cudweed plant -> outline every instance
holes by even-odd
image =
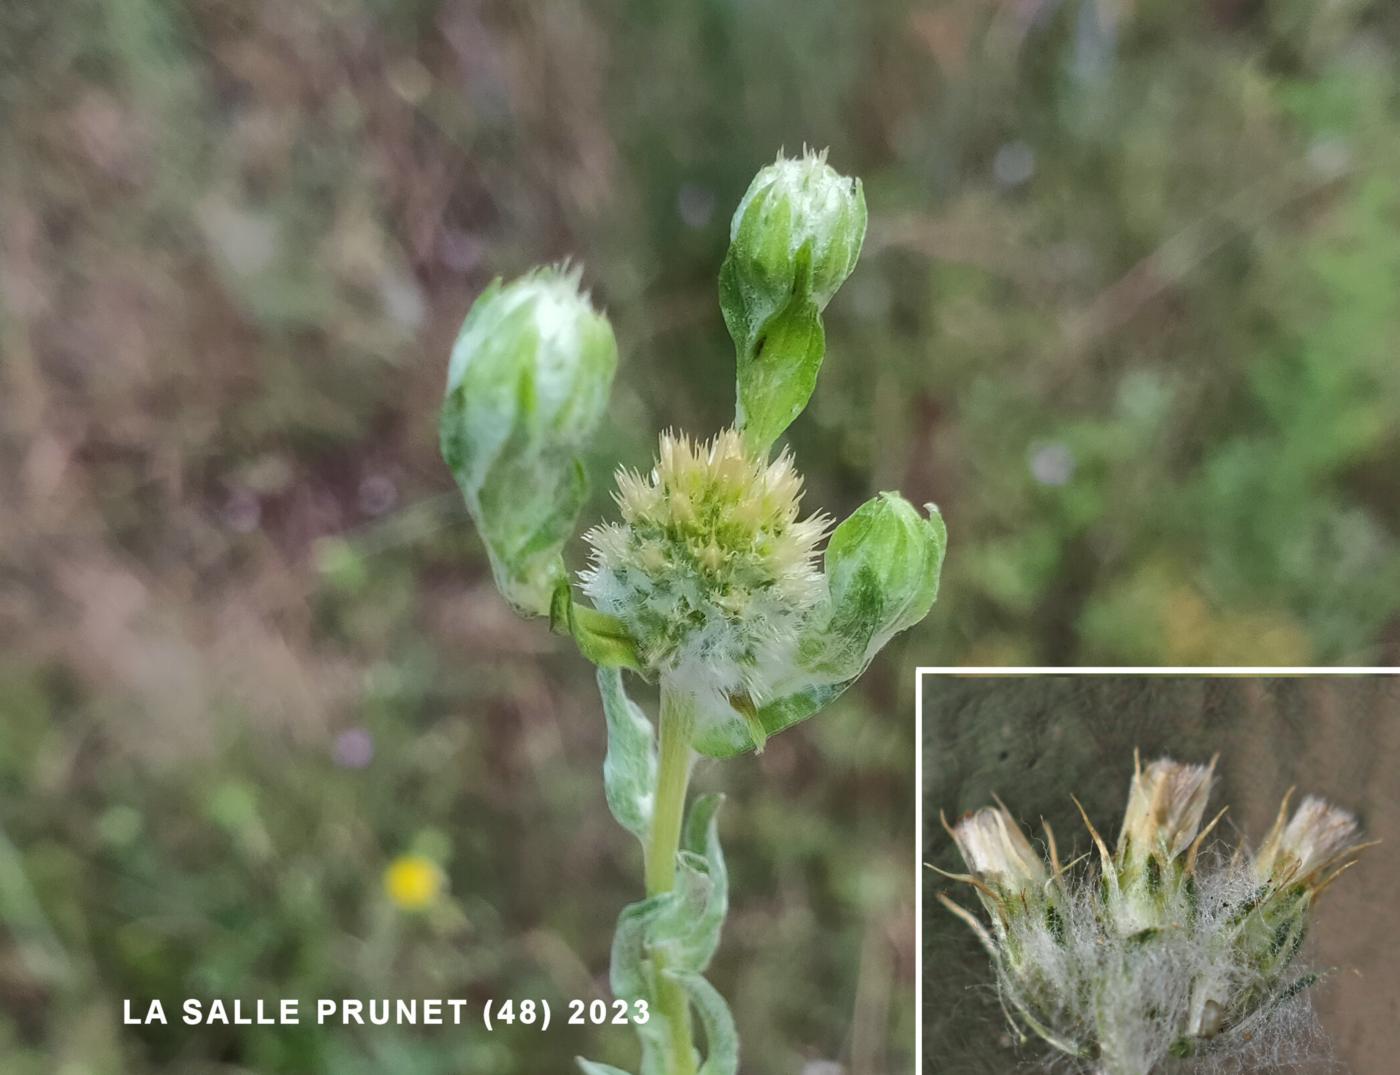
[[[1083,814],[1096,854],[1061,865],[1052,830],[1045,824],[1047,858],[1043,859],[1002,804],[968,814],[947,828],[970,872],[945,875],[972,886],[988,918],[985,922],[941,893],[939,900],[971,927],[991,959],[1004,1011],[1019,1041],[1034,1036],[1100,1075],[1146,1075],[1175,1060],[1206,1063],[1280,1047],[1291,1025],[1307,1014],[1301,997],[1317,976],[1297,969],[1295,961],[1319,896],[1354,861],[1358,825],[1351,813],[1309,796],[1289,818],[1290,790],[1264,843],[1251,854],[1242,846],[1229,858],[1201,850],[1225,810],[1203,825],[1215,763],[1194,766],[1162,758],[1143,768],[1136,758],[1125,817],[1113,852]]]
[[[563,268],[539,269],[509,284],[493,283],[471,308],[453,351],[441,424],[441,447],[485,544],[499,590],[522,615],[545,617],[594,664],[609,738],[602,776],[612,814],[643,846],[646,897],[621,911],[612,948],[611,989],[650,1018],[638,1023],[642,1075],[735,1075],[739,1045],[731,1012],[703,975],[717,946],[728,903],[727,874],[717,832],[718,796],[700,797],[686,810],[688,781],[697,756],[724,758],[762,749],[769,737],[818,712],[853,683],[888,639],[925,617],[936,597],[947,534],[936,508],[922,514],[896,493],[882,492],[833,529],[827,516],[801,513],[802,480],[791,454],[773,446],[810,399],[825,350],[821,313],[856,264],[867,213],[860,182],[836,174],[822,155],[806,154],[760,170],[737,209],[720,278],[720,305],[738,354],[735,425],[702,442],[682,433],[664,433],[650,471],[618,470],[614,497],[621,517],[586,531],[590,565],[571,577],[563,557],[587,492],[580,456],[605,410],[618,352],[608,321],[579,290],[580,274]],[[627,694],[624,670],[658,688],[655,722]],[[617,1068],[580,1059],[586,1075],[624,1075]]]

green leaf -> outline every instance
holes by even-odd
[[[550,624],[552,632],[571,635],[584,658],[601,668],[626,668],[640,674],[644,671],[633,640],[620,619],[575,602],[570,584],[566,578],[557,582],[549,607]]]
[[[755,715],[766,736],[770,737],[815,714],[842,694],[854,679],[833,683],[819,683],[793,691],[757,709]],[[703,722],[693,744],[698,752],[714,758],[734,757],[755,750],[755,740],[748,723],[740,713],[731,709],[728,715],[713,715]]]
[[[724,797],[706,794],[695,801],[687,819],[678,858],[676,887],[672,891],[628,905],[619,916],[612,948],[610,983],[613,994],[629,1003],[644,998],[652,1005],[653,1019],[635,1026],[643,1051],[641,1075],[670,1075],[666,1062],[667,1026],[660,1014],[658,974],[680,983],[698,1012],[707,1037],[709,1057],[700,1072],[727,1075],[737,1072],[737,1037],[732,1019],[718,994],[699,975],[715,953],[728,907],[728,876],[718,834],[717,815]],[[614,708],[624,709],[628,703],[621,689],[619,672],[599,671],[600,687]],[[586,1075],[608,1075],[613,1069],[579,1060]]]
[[[608,745],[603,768],[606,799],[610,810],[617,821],[645,845],[651,821],[657,778],[657,762],[653,727],[641,710],[626,694],[620,669],[600,668],[596,676],[608,731]]]
[[[815,714],[840,695],[861,675],[873,657],[894,634],[911,627],[925,616],[936,598],[946,543],[946,529],[936,507],[928,504],[926,518],[896,493],[881,493],[855,512],[838,527],[827,547],[825,567],[829,592],[826,609],[816,614],[800,642],[798,668],[775,699],[757,708],[746,698],[735,698],[706,712],[693,745],[701,754],[722,759],[762,748],[767,738]]]
[[[607,1064],[587,1060],[581,1057],[575,1057],[576,1062],[584,1075],[631,1075],[628,1072]]]
[[[706,1058],[698,1075],[737,1075],[739,1050],[737,1029],[727,1004],[717,990],[700,975],[681,972],[668,972],[668,976],[678,982],[687,992],[697,1012],[706,1037]]]
[[[675,964],[699,972],[704,970],[718,947],[721,933],[728,909],[728,873],[718,833],[718,812],[724,801],[722,794],[709,794],[697,798],[686,821],[683,842],[686,854],[703,859],[707,869],[710,891],[705,907],[695,917],[688,946],[687,961]]]
[[[737,382],[736,427],[741,431],[750,450],[764,453],[801,413],[812,396],[825,353],[825,338],[819,310],[806,299],[796,298],[776,315],[756,325],[737,349]]]
[[[632,903],[624,908],[619,917],[612,945],[610,968],[610,985],[613,995],[630,1003],[640,999],[647,999],[653,1016],[646,1022],[633,1024],[642,1046],[641,1075],[667,1075],[664,1064],[666,1027],[656,995],[654,966],[650,957],[650,932],[657,917],[673,900],[673,895],[669,893]]]
[[[518,611],[526,615],[545,615],[552,592],[567,576],[561,550],[574,529],[577,515],[587,497],[587,480],[578,461],[561,457],[551,459],[506,457],[488,466],[485,483],[473,490],[464,485],[459,471],[458,482],[485,546],[496,586]],[[537,496],[528,499],[510,495],[523,486],[536,490]]]
[[[653,953],[663,953],[666,967],[698,972],[705,970],[717,947],[728,906],[728,874],[718,836],[717,814],[724,797],[709,794],[696,800],[684,833],[685,848],[678,857],[676,887],[672,891],[631,904],[619,916],[612,949],[611,988],[616,996],[629,1000],[648,996]]]
[[[650,926],[660,912],[671,902],[672,896],[668,893],[629,904],[619,915],[612,944],[610,968],[610,986],[614,995],[630,1003],[638,999],[651,999],[649,960],[647,958]]]
[[[724,799],[720,795],[706,795],[696,800],[687,821],[683,850],[678,858],[677,886],[649,926],[647,941],[651,950],[660,952],[666,968],[700,973],[705,969],[718,946],[728,907],[727,871],[718,836],[717,813]]]

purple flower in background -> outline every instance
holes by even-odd
[[[1026,143],[1018,140],[1005,143],[999,147],[993,159],[992,168],[994,178],[1000,186],[1009,188],[1018,186],[1030,180],[1035,175],[1036,163],[1034,150]]]
[[[382,515],[393,507],[398,498],[398,490],[393,480],[384,474],[372,474],[364,478],[359,485],[357,498],[359,508],[366,514],[374,516]]]
[[[361,726],[342,731],[336,738],[332,747],[332,757],[336,765],[348,769],[363,769],[369,765],[374,755],[374,744],[372,734]]]
[[[1042,442],[1032,445],[1028,457],[1029,469],[1034,480],[1043,485],[1057,487],[1066,485],[1073,477],[1076,466],[1074,454],[1068,446],[1060,442]]]
[[[222,521],[227,528],[237,534],[250,534],[258,528],[261,518],[261,505],[257,496],[247,489],[239,488],[233,491],[225,502],[220,513]]]

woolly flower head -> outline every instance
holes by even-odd
[[[799,627],[825,594],[824,580],[815,563],[815,551],[828,525],[824,517],[799,518],[802,481],[787,453],[771,463],[747,451],[739,433],[727,429],[705,444],[681,435],[663,434],[657,463],[649,475],[621,469],[614,496],[623,521],[596,527],[584,536],[592,548],[592,565],[582,575],[583,588],[599,609],[622,620],[648,668],[691,693],[763,699],[769,686],[792,666]]]
[[[1085,815],[1098,863],[1085,856],[1062,868],[1047,825],[1048,870],[1004,807],[980,809],[949,830],[971,873],[947,875],[974,886],[991,922],[987,923],[943,895],[940,900],[972,928],[991,959],[1003,1007],[1022,1041],[1033,1035],[1101,1075],[1149,1075],[1179,1058],[1195,1071],[1234,1070],[1239,1063],[1277,1063],[1313,1026],[1305,989],[1317,977],[1298,968],[1297,957],[1319,894],[1345,869],[1355,851],[1356,819],[1320,799],[1308,797],[1289,820],[1286,797],[1277,822],[1257,853],[1226,858],[1201,846],[1216,822],[1202,823],[1214,765],[1189,765],[1161,758],[1145,768],[1136,763],[1118,848],[1113,853]]]

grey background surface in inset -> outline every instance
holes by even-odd
[[[1205,761],[1220,753],[1211,811],[1230,805],[1217,833],[1228,843],[1261,841],[1289,787],[1323,796],[1358,813],[1366,838],[1383,840],[1321,898],[1305,957],[1326,973],[1313,996],[1332,1059],[1279,1070],[1383,1075],[1400,1069],[1400,872],[1393,851],[1400,828],[1400,678],[1379,675],[1242,677],[1189,674],[1051,674],[988,676],[925,674],[922,678],[924,777],[924,861],[956,871],[963,865],[939,821],[940,809],[952,820],[999,797],[1039,842],[1041,817],[1053,826],[1064,862],[1091,847],[1071,796],[1077,796],[1106,839],[1116,839],[1137,747],[1145,760],[1165,754],[1183,761]],[[989,966],[970,931],[935,901],[940,890],[972,908],[977,904],[962,887],[929,871],[924,877],[924,1071],[941,1075],[987,1075],[1046,1069],[1047,1051],[1014,1048],[997,1003]]]

